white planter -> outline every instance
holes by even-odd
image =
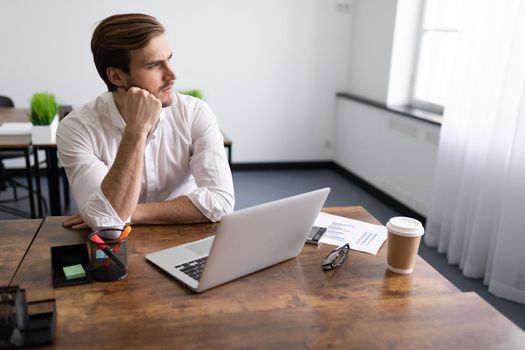
[[[39,145],[52,145],[56,144],[56,133],[58,126],[59,119],[57,114],[50,125],[32,125],[32,144]]]

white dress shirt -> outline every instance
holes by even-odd
[[[222,136],[215,116],[207,104],[201,100],[174,92],[172,105],[162,109],[159,122],[147,137],[144,154],[139,203],[165,201],[184,195],[210,220],[214,222],[220,220],[224,215],[233,211],[234,203],[234,193],[232,177],[225,153]],[[85,221],[93,230],[110,227],[121,227],[131,219],[121,220],[101,190],[101,183],[115,160],[125,126],[124,122],[115,104],[112,93],[106,92],[90,103],[72,112],[60,122],[57,134],[57,147],[61,163],[65,170],[80,213]]]

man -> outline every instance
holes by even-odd
[[[173,86],[176,76],[170,65],[172,53],[165,39],[163,26],[153,17],[141,14],[124,14],[107,17],[97,26],[92,37],[91,48],[97,70],[109,90],[90,103],[70,113],[60,124],[57,134],[57,148],[80,212],[63,223],[65,227],[82,228],[89,226],[93,229],[123,226],[126,222],[151,224],[215,222],[234,210],[234,196],[232,177],[225,155],[222,136],[216,118],[210,108],[201,100],[173,92]]]

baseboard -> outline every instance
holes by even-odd
[[[232,163],[230,168],[234,171],[238,170],[242,171],[251,170],[257,171],[268,170],[297,170],[320,169],[324,169],[332,167],[333,161],[314,161],[312,162],[279,162],[257,163]]]
[[[332,161],[318,161],[316,162],[282,162],[260,163],[235,163],[231,165],[232,171],[252,171],[275,170],[299,170],[322,169],[330,169],[341,175],[367,192],[374,197],[398,212],[402,215],[411,217],[421,221],[424,226],[426,222],[426,218],[412,209],[368,182],[362,178]]]

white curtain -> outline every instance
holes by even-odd
[[[427,222],[425,242],[448,256],[449,263],[458,264],[466,277],[483,278],[491,294],[525,304],[525,0],[465,0],[459,37],[459,47],[454,76],[446,106],[441,133],[431,207]]]

